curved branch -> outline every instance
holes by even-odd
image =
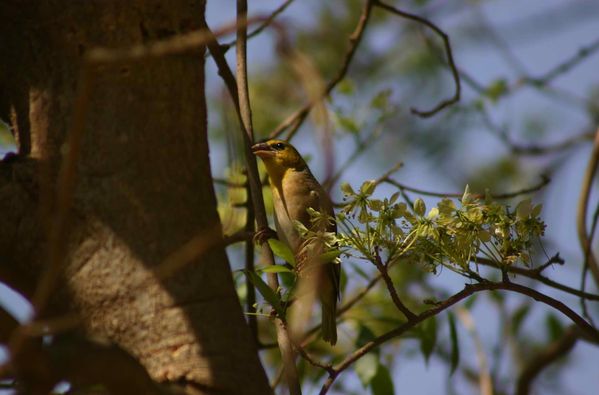
[[[442,101],[430,110],[422,111],[415,108],[411,108],[411,112],[419,116],[426,118],[434,115],[445,108],[459,101],[461,97],[461,87],[460,76],[454,61],[453,54],[450,43],[449,36],[436,25],[427,19],[417,15],[400,10],[379,0],[375,0],[375,5],[380,8],[404,18],[412,20],[424,25],[431,29],[441,37],[443,41],[447,57],[447,61],[450,68],[455,85],[455,94],[450,98]]]
[[[413,328],[427,319],[440,313],[475,293],[488,290],[506,290],[526,295],[559,311],[571,319],[590,341],[597,343],[599,342],[599,333],[579,315],[563,303],[557,300],[525,286],[509,282],[484,282],[476,284],[466,284],[463,290],[453,295],[436,306],[425,311],[418,315],[412,320],[408,321],[396,328],[372,340],[349,355],[343,361],[333,368],[334,373],[330,374],[320,391],[321,395],[326,394],[338,376],[360,358],[387,341],[402,335],[407,331]]]
[[[591,248],[591,241],[588,236],[587,231],[587,222],[586,220],[591,188],[597,169],[599,162],[599,129],[597,129],[592,152],[584,177],[581,194],[579,199],[577,215],[577,228],[579,240],[584,254],[585,260],[584,268],[589,267],[596,283],[599,287],[599,267]]]

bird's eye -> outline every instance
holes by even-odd
[[[286,144],[278,142],[280,143],[276,143],[273,145],[271,146],[276,150],[283,150],[285,147],[285,145]]]

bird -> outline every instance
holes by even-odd
[[[301,289],[302,279],[313,291],[314,299],[319,299],[322,311],[322,322],[321,327],[322,339],[334,346],[337,341],[336,317],[337,303],[340,298],[340,264],[334,260],[324,261],[320,259],[324,249],[323,243],[314,239],[304,240],[293,221],[297,221],[310,230],[337,233],[333,204],[325,190],[313,175],[300,153],[288,142],[276,139],[270,139],[252,146],[252,152],[263,161],[269,178],[273,201],[275,225],[278,239],[289,247],[294,254],[296,263],[295,269],[298,277],[298,290]],[[327,221],[311,221],[310,208],[328,217]],[[313,303],[308,303],[310,311]]]

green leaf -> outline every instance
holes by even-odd
[[[422,216],[423,216],[426,211],[426,206],[424,202],[421,198],[417,198],[414,202],[414,210],[417,215]]]
[[[368,353],[355,362],[354,369],[362,384],[366,388],[370,384],[372,380],[375,376],[379,367],[378,356],[373,353]]]
[[[437,336],[437,329],[436,320],[434,316],[422,322],[420,328],[420,332],[419,334],[421,342],[420,346],[426,362],[428,363],[429,358],[436,344]]]
[[[553,341],[559,338],[563,335],[564,331],[564,327],[562,322],[553,314],[549,313],[546,317],[546,324],[550,340]]]
[[[290,248],[283,242],[279,240],[275,239],[268,239],[268,243],[271,249],[275,255],[281,258],[293,266],[295,266],[295,260],[294,255]]]
[[[355,85],[354,83],[351,79],[345,78],[341,80],[337,86],[337,91],[341,94],[348,96],[352,95],[353,94],[355,90]]]
[[[371,107],[380,110],[385,110],[388,106],[389,102],[389,98],[392,92],[391,89],[384,89],[375,96],[374,97],[370,103]]]
[[[531,214],[534,217],[539,217],[539,216],[541,213],[543,206],[542,204],[538,204],[533,207]]]
[[[511,331],[514,336],[518,336],[517,335],[522,325],[530,310],[530,304],[524,304],[516,310],[512,317],[511,324]]]
[[[356,121],[352,118],[341,115],[338,115],[337,120],[338,118],[339,125],[348,132],[356,134],[360,132],[360,128]]]
[[[273,265],[267,266],[265,267],[260,269],[260,272],[267,273],[293,273],[293,271],[287,267],[283,265],[278,265]]]
[[[342,252],[340,250],[336,249],[325,252],[319,256],[324,262],[330,262],[334,260],[336,258],[341,255]]]
[[[257,273],[248,270],[244,270],[244,272],[255,287],[258,291],[264,298],[275,310],[280,317],[284,317],[284,310],[281,303],[279,296],[271,289]]]
[[[387,395],[395,393],[394,387],[393,380],[388,368],[380,363],[377,370],[375,375],[371,381],[371,391],[373,395]]]
[[[450,311],[448,319],[450,332],[451,350],[451,357],[450,362],[451,360],[450,371],[450,376],[453,375],[459,364],[460,354],[459,342],[457,329],[456,328],[455,319],[454,315]]]
[[[340,187],[341,191],[347,196],[352,196],[356,194],[355,192],[349,183],[345,182],[343,182]]]

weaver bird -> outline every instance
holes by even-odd
[[[275,224],[279,240],[287,244],[295,256],[298,281],[298,302],[302,304],[302,290],[311,289],[310,293],[319,299],[322,309],[322,339],[334,346],[337,340],[336,317],[337,301],[340,295],[339,285],[340,275],[340,265],[333,261],[323,262],[322,255],[325,251],[323,243],[316,238],[309,240],[303,239],[293,221],[298,221],[308,229],[315,232],[336,232],[333,205],[327,193],[312,174],[305,161],[294,147],[285,141],[277,140],[270,140],[256,144],[252,148],[253,153],[261,158],[264,163],[270,180],[275,214]],[[312,221],[308,209],[312,209],[326,216],[324,221]],[[310,310],[313,303],[304,303]]]

